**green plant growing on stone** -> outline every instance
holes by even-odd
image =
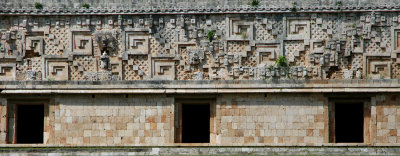
[[[258,6],[260,2],[257,0],[251,0],[253,1],[249,1],[248,4],[249,5],[253,7],[257,7]]]
[[[214,40],[215,30],[212,30],[207,32],[207,36],[206,36],[210,43],[211,42]]]
[[[279,67],[287,67],[288,65],[287,60],[285,56],[279,56],[275,62],[276,66]]]
[[[342,1],[337,1],[335,4],[335,6],[339,6],[338,7],[342,6]]]
[[[89,9],[90,5],[88,3],[84,3],[82,6],[82,8],[84,8]]]
[[[41,10],[43,9],[43,5],[41,3],[37,2],[35,4],[35,8]]]
[[[297,2],[292,2],[292,8],[291,6],[290,11],[295,12],[297,11],[296,6],[297,8]]]
[[[271,71],[275,70],[274,69],[274,64],[273,66],[272,64],[268,66],[268,69]]]

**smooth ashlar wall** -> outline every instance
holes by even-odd
[[[9,108],[19,102],[14,99],[33,101],[39,99],[50,99],[45,117],[45,145],[70,146],[95,146],[159,146],[184,145],[175,142],[175,107],[176,99],[174,95],[156,94],[137,95],[133,94],[84,94],[76,95],[64,94],[62,95],[43,95],[39,96],[29,95],[22,98],[15,98],[18,96],[2,96],[0,100],[1,104],[0,136],[1,144],[12,143],[13,129],[10,122],[14,121]],[[329,106],[335,98],[345,99],[351,101],[354,95],[348,95],[344,98],[334,94],[310,93],[283,94],[225,94],[213,95],[215,107],[211,129],[211,143],[202,145],[233,146],[270,145],[285,145],[289,146],[308,145],[312,146],[335,145],[330,143],[330,116],[331,110]],[[389,94],[368,94],[370,101],[368,101],[370,114],[365,116],[366,124],[364,145],[397,145],[400,140],[400,94]],[[202,98],[201,94],[196,98]]]

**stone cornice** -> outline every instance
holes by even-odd
[[[206,6],[186,7],[175,7],[171,8],[151,7],[123,8],[122,7],[116,8],[101,7],[97,8],[73,8],[67,7],[65,8],[57,7],[48,8],[46,7],[40,10],[30,7],[14,8],[10,8],[0,7],[0,15],[124,15],[147,14],[219,14],[242,13],[303,13],[324,12],[328,13],[363,12],[370,12],[372,11],[381,12],[400,11],[400,5],[383,5],[377,6],[373,5],[355,6],[357,5],[347,6],[319,6],[297,7],[295,9],[291,7],[272,7],[264,6],[252,7],[248,5],[242,5],[237,7],[227,6],[205,7]]]
[[[72,94],[79,93],[131,93],[135,94],[148,93],[159,94],[192,93],[316,93],[343,93],[350,92],[354,93],[359,92],[400,92],[400,84],[398,79],[393,79],[389,80],[226,80],[202,80],[196,81],[174,80],[169,81],[165,80],[160,81],[158,80],[124,81],[0,81],[0,86],[1,94],[6,94],[25,93],[30,94],[39,93],[43,94],[62,93]]]

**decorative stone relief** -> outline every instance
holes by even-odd
[[[67,60],[65,59],[59,58],[61,59],[48,58],[50,59],[45,59],[45,78],[48,80],[68,80],[69,78],[69,72]]]
[[[71,50],[72,54],[75,55],[92,55],[92,37],[89,30],[78,30],[70,32],[72,33]]]
[[[149,30],[148,29],[140,28],[131,28],[133,29],[129,29],[125,30],[124,34],[125,50],[127,52],[130,54],[148,54],[149,52],[149,33],[148,35]]]
[[[43,35],[41,36],[26,36],[25,42],[26,40],[25,47],[26,47],[25,51],[25,55],[27,55],[28,51],[31,51],[31,53],[37,53],[38,55],[42,55],[44,51],[44,44]]]
[[[229,22],[229,25],[227,25],[227,29],[229,33],[228,40],[253,40],[254,28],[253,21],[242,20],[239,18],[228,18]]]
[[[0,63],[0,80],[5,81],[7,81],[14,80],[16,76],[15,69],[15,64],[9,63]]]
[[[275,63],[275,59],[279,56],[280,48],[280,44],[278,43],[267,43],[265,44],[257,44],[256,46],[257,56],[257,64],[264,64],[270,66],[268,65],[272,65]]]
[[[368,57],[367,60],[367,68],[368,70],[366,74],[367,77],[373,79],[390,79],[391,77],[392,72],[391,71],[391,60],[386,57]]]
[[[93,81],[104,80],[231,80],[294,79],[378,79],[399,78],[400,70],[399,14],[395,12],[373,12],[341,13],[336,14],[326,13],[300,13],[295,17],[290,13],[272,14],[223,14],[197,15],[182,14],[176,15],[169,14],[155,16],[150,14],[137,15],[97,16],[25,16],[20,19],[15,16],[7,16],[0,20],[0,80],[89,80]],[[283,67],[277,65],[283,55],[288,65]]]
[[[311,32],[310,21],[307,17],[289,17],[287,18],[286,19],[286,38],[290,40],[303,40],[310,39],[311,35],[310,36]]]
[[[157,60],[152,60],[152,77],[153,79],[170,80],[174,80],[175,78],[175,62],[173,61],[165,60],[161,60],[155,59]]]

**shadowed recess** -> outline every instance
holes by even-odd
[[[210,141],[210,105],[208,104],[183,104],[182,107],[182,142],[185,143],[209,143]]]
[[[363,129],[364,122],[363,107],[363,103],[348,104],[338,103],[336,104],[335,105],[335,129],[336,127],[335,132],[336,142],[339,143],[360,143],[364,142],[363,137]]]
[[[44,120],[44,106],[42,105],[18,105],[17,108],[17,143],[22,143],[20,144],[28,143],[26,144],[33,143],[43,143]]]

